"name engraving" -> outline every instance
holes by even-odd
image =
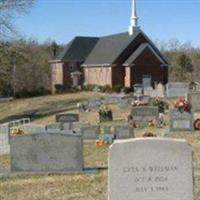
[[[170,189],[170,185],[168,184],[169,178],[171,173],[174,173],[178,171],[178,167],[174,165],[170,165],[172,166],[143,166],[145,167],[131,166],[125,167],[121,170],[123,170],[123,173],[130,175],[128,176],[133,176],[134,183],[136,183],[133,186],[136,193],[156,192],[168,192]]]

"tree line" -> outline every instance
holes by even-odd
[[[50,93],[51,73],[50,65],[48,61],[53,59],[54,55],[62,46],[57,45],[56,42],[50,41],[43,43],[38,43],[37,40],[27,39],[21,39],[21,38],[13,23],[13,19],[18,15],[25,14],[31,9],[34,4],[35,0],[0,0],[0,96],[9,96],[13,95],[17,97],[35,96]],[[173,39],[166,42],[155,42],[169,63],[169,81],[200,81],[200,48],[194,47],[189,43],[182,43],[176,39]]]

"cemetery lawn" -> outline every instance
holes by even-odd
[[[58,175],[54,174],[44,175],[20,176],[15,176],[0,178],[0,200],[77,200],[107,200],[107,154],[109,146],[97,147],[95,146],[94,142],[84,142],[84,159],[85,167],[99,167],[99,173],[77,174]],[[66,112],[77,112],[76,104],[80,101],[95,98],[93,92],[82,92],[80,93],[66,94],[40,97],[21,99],[10,102],[0,104],[0,120],[9,116],[33,110],[39,110],[57,108]],[[174,133],[165,137],[184,138],[192,145],[193,151],[194,184],[194,200],[200,200],[200,132],[193,133]],[[128,112],[129,111],[124,109],[122,114],[120,109],[115,105],[110,105],[111,108],[114,114],[114,120],[115,121],[101,124],[102,125],[115,125],[124,123]],[[135,137],[140,137],[146,131],[155,133],[159,136],[164,134],[165,129],[151,128],[144,129],[135,129]],[[55,113],[35,119],[33,123],[47,124],[55,121]],[[0,157],[0,173],[9,169],[10,165],[9,155],[5,155]],[[93,123],[97,123],[96,119],[97,117],[97,112],[92,112],[88,113],[83,113],[79,120],[83,121],[85,120]],[[97,98],[104,96],[104,94],[98,94]],[[200,117],[200,113],[196,113],[196,117]],[[168,125],[168,118],[166,114],[166,121]]]
[[[97,147],[95,146],[94,142],[85,142],[84,145],[84,155],[85,167],[100,167],[99,173],[83,174],[55,175],[56,174],[46,175],[20,176],[16,176],[8,178],[0,178],[0,200],[52,200],[50,199],[58,200],[107,200],[107,154],[109,146]],[[200,132],[194,133],[184,133],[174,134],[172,138],[185,138],[192,146],[194,154],[193,158],[194,178],[195,176],[194,185],[194,200],[200,200]],[[9,161],[8,156],[0,156],[0,168],[9,168]],[[148,129],[136,129],[136,137],[140,137],[143,132]],[[155,129],[150,129],[158,134],[163,131],[160,129]]]
[[[8,117],[15,115],[24,114],[22,113],[32,112],[36,110],[41,111],[45,111],[44,115],[34,121],[36,123],[46,123],[55,121],[55,114],[61,112],[73,111],[77,112],[77,103],[81,101],[85,101],[85,100],[103,97],[106,94],[100,94],[102,93],[95,94],[92,92],[79,92],[77,93],[71,93],[55,95],[51,95],[38,97],[21,99],[17,99],[13,101],[10,102],[0,103],[0,120],[6,119]]]

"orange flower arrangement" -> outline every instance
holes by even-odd
[[[190,112],[191,110],[191,106],[189,102],[183,97],[179,97],[174,103],[174,108],[177,108],[179,111],[184,112],[182,111]]]

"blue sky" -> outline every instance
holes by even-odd
[[[41,42],[51,39],[59,43],[66,43],[74,37],[78,35],[89,36],[100,36],[127,31],[130,22],[131,4],[131,0],[36,0],[35,4],[28,15],[18,16],[15,23],[19,31],[28,38],[31,37],[37,39]],[[167,41],[173,38],[176,38],[183,42],[191,41],[193,45],[200,46],[200,0],[137,0],[138,14],[140,18],[139,23],[142,30],[154,40]]]

